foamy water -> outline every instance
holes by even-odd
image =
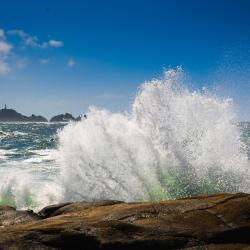
[[[178,68],[174,70],[167,70],[162,78],[142,84],[135,98],[130,112],[122,113],[113,113],[102,109],[90,108],[87,114],[88,118],[78,122],[69,124],[57,132],[58,143],[45,154],[36,154],[37,160],[31,159],[24,160],[24,167],[0,167],[1,177],[8,181],[1,181],[0,190],[5,199],[9,198],[17,206],[22,208],[31,206],[36,209],[49,204],[64,201],[111,199],[130,201],[171,199],[201,194],[206,194],[218,192],[250,192],[250,181],[249,162],[247,152],[248,140],[247,129],[238,125],[231,100],[211,95],[206,92],[193,91],[186,89],[182,70]],[[243,136],[240,127],[245,131]]]

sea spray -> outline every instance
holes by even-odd
[[[55,161],[56,154],[55,147],[55,140],[50,140],[55,136],[57,129],[61,128],[62,124],[36,123],[0,123],[0,134],[5,135],[0,138],[0,205],[8,205],[22,209],[33,209],[37,210],[45,205],[58,202],[62,198],[60,195],[61,186],[56,183],[58,177],[60,172],[59,167]]]
[[[212,95],[207,91],[192,91],[186,87],[184,74],[181,68],[166,70],[162,77],[145,83],[141,85],[129,112],[123,113],[113,113],[102,109],[90,108],[85,118],[78,122],[72,122],[65,126],[60,124],[1,124],[2,133],[0,155],[0,204],[15,206],[19,209],[28,208],[38,210],[47,205],[64,201],[72,201],[110,199],[129,201],[173,199],[183,197],[220,192],[236,192],[241,191],[250,192],[250,178],[248,157],[249,151],[249,127],[244,128],[240,125],[244,133],[240,131],[234,111],[232,101]]]
[[[58,160],[61,167],[60,181],[64,190],[63,196],[65,200],[83,200],[116,199],[128,201],[176,198],[218,192],[226,192],[249,191],[249,166],[245,146],[241,140],[231,100],[210,95],[206,92],[191,91],[184,87],[182,69],[178,68],[174,70],[168,70],[161,79],[155,79],[142,85],[135,99],[130,113],[112,113],[108,111],[94,108],[90,108],[86,119],[67,125],[59,134],[59,156]]]
[[[33,165],[24,165],[22,166],[18,165],[9,167],[6,166],[0,169],[0,205],[6,205],[18,208],[19,209],[30,209],[39,210],[44,206],[50,204],[58,202],[62,198],[61,194],[62,192],[61,186],[56,183],[50,176],[50,172],[43,168],[42,166],[38,169]],[[46,171],[46,174],[42,173]]]

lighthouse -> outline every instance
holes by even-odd
[[[7,105],[5,103],[5,111],[7,109]]]

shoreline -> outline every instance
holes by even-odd
[[[156,202],[138,202],[128,203],[117,201],[75,202],[58,204],[45,207],[38,214],[30,210],[18,211],[13,208],[5,206],[0,206],[0,249],[7,249],[11,248],[20,249],[125,249],[242,249],[250,246],[250,222],[249,218],[250,204],[250,194],[242,193],[223,193],[211,195]]]

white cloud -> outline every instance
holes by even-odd
[[[24,45],[32,47],[36,48],[34,47],[40,48],[38,47],[43,47],[43,44],[41,44],[38,42],[38,38],[36,36],[32,36],[22,30],[11,30],[7,32],[8,34],[13,35],[19,36],[23,41]]]
[[[12,45],[4,41],[0,41],[0,55],[5,55],[9,53],[13,47]]]
[[[11,31],[7,31],[7,33],[13,35],[17,35],[21,37],[22,38],[24,38],[29,35],[22,30],[9,30]]]
[[[10,71],[10,67],[8,62],[7,61],[9,57],[10,52],[13,47],[11,44],[6,41],[5,32],[3,29],[0,29],[0,75],[4,75],[8,73]]]
[[[67,65],[70,67],[76,66],[75,65],[76,63],[71,57],[68,61]]]
[[[0,75],[4,75],[8,73],[10,70],[9,65],[5,62],[0,60]]]
[[[54,40],[50,40],[46,42],[40,42],[38,38],[36,36],[32,36],[22,30],[11,30],[7,32],[9,33],[7,34],[15,35],[19,36],[23,41],[24,45],[29,47],[36,48],[45,48],[52,47],[57,48],[63,46],[64,43],[62,41]]]
[[[43,59],[39,59],[39,63],[42,64],[48,64],[50,61],[50,59],[46,58],[41,58]]]
[[[19,69],[26,68],[28,64],[28,59],[26,58],[17,58],[16,60],[15,58],[15,62],[14,66]]]
[[[52,47],[58,48],[59,47],[63,46],[63,42],[61,41],[53,40],[49,40],[47,44]]]
[[[0,76],[8,73],[14,69],[18,69],[23,68],[27,66],[28,59],[23,57],[18,54],[18,50],[14,50],[16,48],[27,48],[41,49],[54,48],[58,48],[64,45],[62,41],[50,39],[51,40],[40,41],[38,37],[31,35],[20,29],[5,31],[4,29],[0,29]],[[10,36],[15,36],[19,38],[21,43],[12,45],[9,41]],[[49,58],[42,58],[37,60],[41,64],[47,64],[50,62]],[[75,63],[73,60],[70,64],[71,68]],[[13,41],[13,43],[15,42],[17,41]]]
[[[30,37],[26,37],[24,40],[25,45],[35,48],[43,47],[43,44],[39,44],[37,37],[33,37],[29,36]]]

